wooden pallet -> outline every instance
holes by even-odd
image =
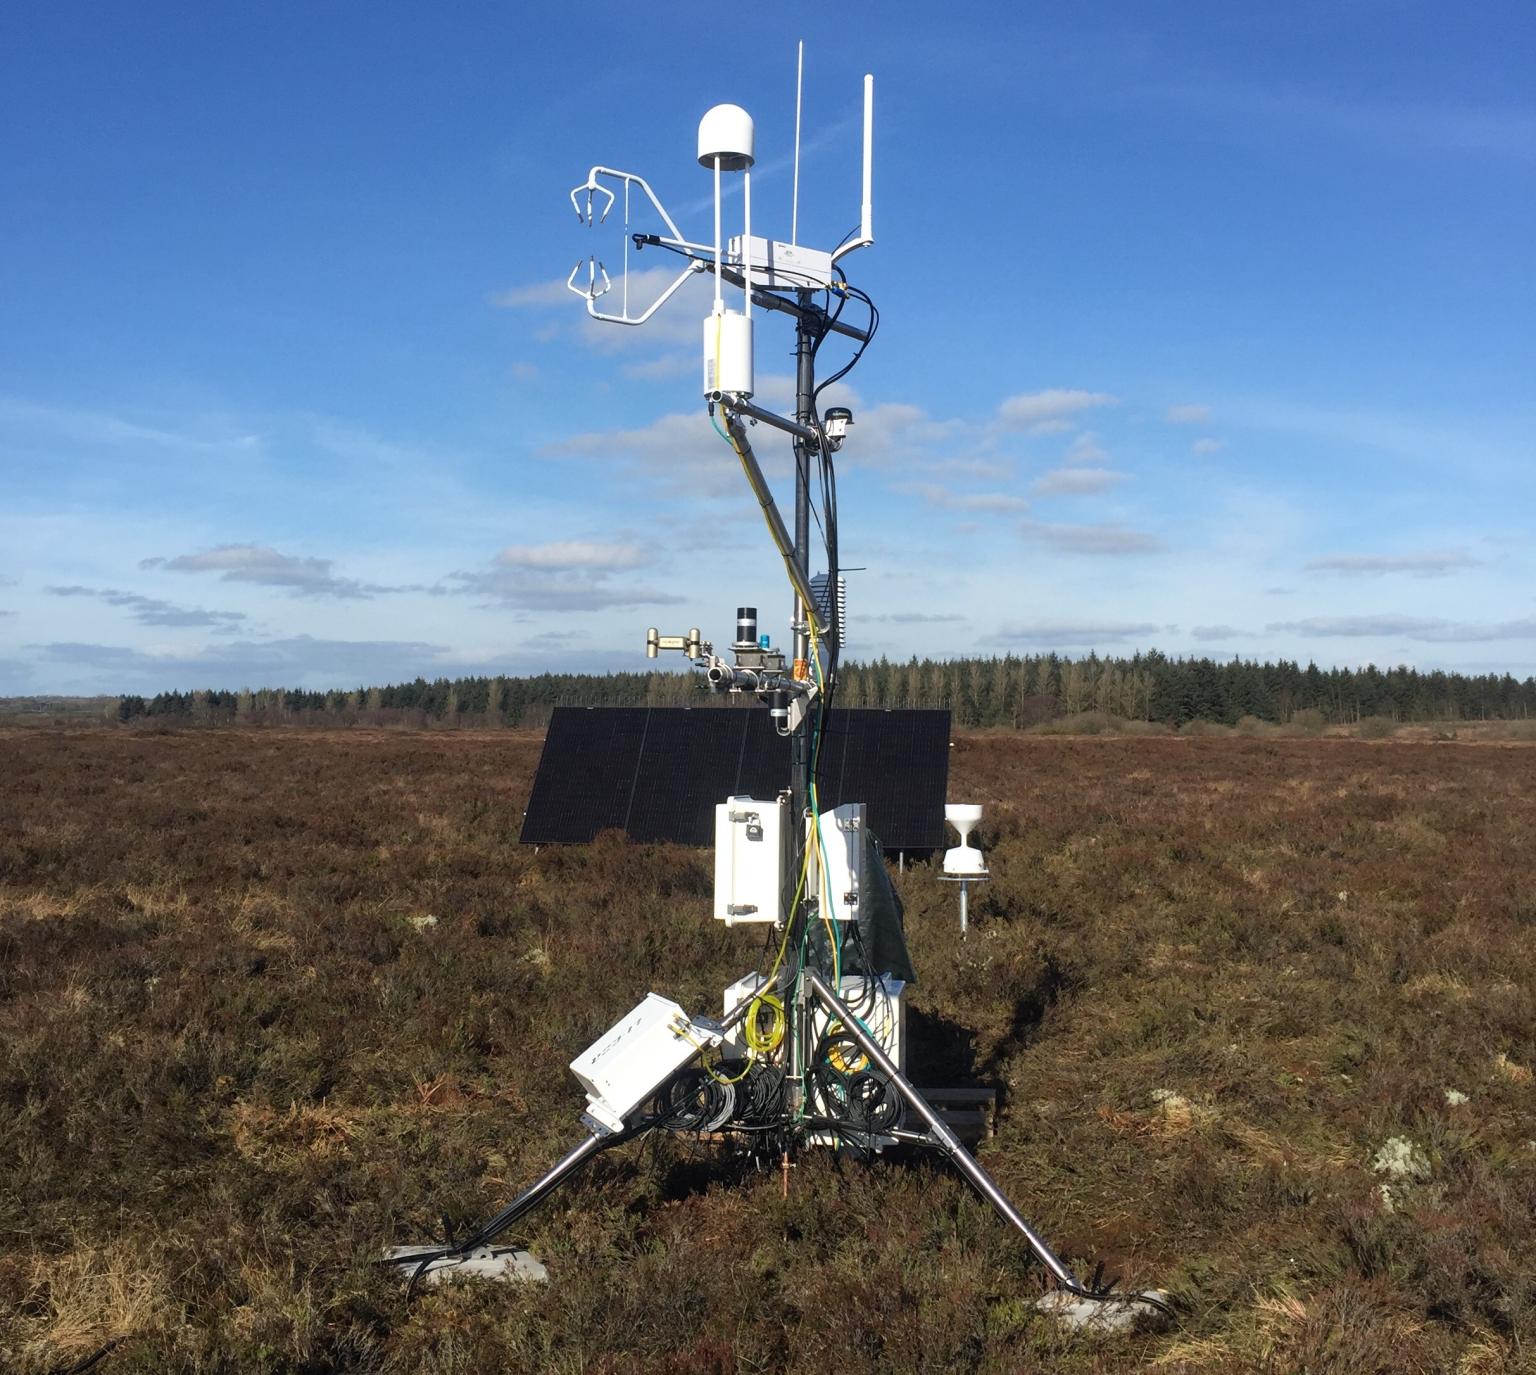
[[[994,1135],[997,1092],[995,1088],[972,1087],[968,1088],[920,1088],[919,1092],[964,1144],[972,1147]]]

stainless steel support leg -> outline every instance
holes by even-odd
[[[845,1032],[853,1038],[930,1130],[928,1140],[914,1133],[901,1131],[890,1133],[899,1140],[916,1141],[938,1146],[1006,1221],[1022,1234],[1035,1256],[1065,1290],[1084,1298],[1142,1304],[1167,1312],[1166,1306],[1155,1299],[1135,1294],[1098,1294],[1084,1287],[1010,1202],[998,1185],[963,1145],[949,1127],[906,1078],[875,1039],[866,1032],[850,1010],[814,970],[807,970],[803,977],[831,1014],[839,1019]]]

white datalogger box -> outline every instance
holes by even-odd
[[[835,282],[832,255],[828,252],[800,245],[771,240],[755,235],[749,240],[754,285],[772,288],[802,288],[823,289]],[[738,235],[729,237],[726,254],[728,264],[738,269],[744,268],[743,237]]]
[[[644,1001],[625,1015],[571,1063],[571,1069],[588,1095],[587,1115],[608,1130],[621,1131],[629,1114],[703,1048],[718,1046],[722,1036],[717,1024],[692,1020],[679,1004],[651,992]]]
[[[812,847],[817,856],[816,866],[818,886],[815,893],[820,908],[834,921],[858,920],[864,889],[866,810],[864,803],[847,803],[820,813],[821,847]]]
[[[737,795],[716,806],[715,847],[714,917],[728,924],[778,922],[784,918],[785,843],[788,837],[787,800],[759,800]]]

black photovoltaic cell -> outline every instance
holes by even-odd
[[[788,784],[789,743],[775,732],[765,709],[585,708],[559,707],[553,711],[521,834],[523,844],[586,843],[602,829],[618,827],[639,841],[669,840],[702,847],[713,844],[714,806],[733,794],[769,799]],[[866,803],[870,827],[888,850],[926,850],[942,847],[951,719],[947,711],[848,709],[831,712],[819,753],[818,794],[823,811],[848,800]]]

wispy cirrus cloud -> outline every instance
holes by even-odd
[[[1118,399],[1109,394],[1078,389],[1048,389],[1009,397],[998,406],[997,416],[999,423],[1006,429],[1022,430],[1034,434],[1059,432],[1071,428],[1082,413],[1095,408],[1114,405]]]
[[[447,647],[423,641],[356,641],[299,635],[284,638],[219,642],[190,652],[156,652],[124,646],[79,642],[55,642],[33,646],[44,662],[69,670],[89,673],[106,690],[224,687],[331,686],[398,681],[436,670]]]
[[[1166,546],[1159,537],[1116,524],[1049,524],[1036,521],[1023,521],[1017,529],[1026,540],[1041,543],[1060,552],[1090,556],[1118,557],[1162,552]]]
[[[387,593],[426,590],[418,585],[402,586],[371,584],[335,575],[332,559],[284,554],[270,547],[251,544],[226,544],[204,551],[167,558],[157,557],[140,560],[141,570],[159,569],[182,573],[215,573],[224,581],[282,588],[298,596],[361,599]]]
[[[863,616],[861,620],[871,622],[915,625],[957,623],[966,621],[967,617],[958,613],[897,612]]]
[[[897,491],[916,496],[929,505],[965,512],[1011,514],[1028,510],[1029,502],[1016,494],[999,492],[962,493],[940,484],[918,483],[901,485]]]
[[[1481,566],[1481,561],[1460,550],[1428,551],[1391,555],[1359,554],[1337,554],[1313,559],[1305,564],[1305,572],[1328,573],[1350,576],[1377,576],[1396,573],[1404,573],[1419,577],[1440,577],[1456,571]]]
[[[1125,480],[1128,474],[1101,467],[1064,467],[1044,473],[1032,484],[1031,491],[1036,496],[1087,495],[1102,492]]]
[[[167,450],[189,454],[212,454],[233,451],[249,454],[259,449],[262,441],[257,434],[234,431],[219,418],[190,417],[184,427],[151,423],[144,420],[87,408],[48,406],[12,396],[0,396],[0,423],[14,430],[28,430],[44,433],[85,445]]]
[[[243,612],[215,611],[180,606],[164,600],[118,589],[99,589],[76,585],[46,586],[45,591],[52,596],[90,598],[128,611],[134,620],[143,625],[165,627],[205,627],[232,630],[248,619]]]
[[[1426,643],[1469,643],[1507,640],[1536,639],[1536,616],[1491,623],[1468,622],[1387,613],[1374,615],[1322,616],[1266,625],[1268,631],[1329,638],[1405,638]]]
[[[1226,447],[1225,440],[1213,437],[1204,437],[1193,442],[1190,450],[1193,455],[1205,457],[1213,455],[1222,451]]]
[[[1150,622],[1037,620],[1005,622],[986,638],[986,643],[1001,646],[1016,644],[1047,646],[1084,646],[1144,639],[1158,635],[1173,628]]]
[[[1211,421],[1211,409],[1207,404],[1172,404],[1165,410],[1165,419],[1170,425],[1205,425]]]
[[[1102,467],[1108,463],[1109,458],[1096,433],[1088,431],[1076,435],[1063,456],[1065,464],[1093,467]]]
[[[643,328],[630,328],[590,317],[578,295],[569,290],[566,280],[557,278],[510,288],[491,295],[492,305],[506,309],[537,312],[550,317],[547,336],[571,336],[597,353],[654,352],[688,344],[699,347],[701,320],[713,297],[713,279],[709,274],[692,273]],[[612,278],[610,289],[597,299],[597,308],[607,314],[623,314],[626,290],[630,317],[640,315],[682,275],[682,267],[669,264],[631,269],[626,286],[621,276]]]
[[[634,569],[654,562],[654,555],[641,544],[630,542],[607,542],[588,540],[563,540],[534,545],[514,545],[505,547],[495,558],[500,567],[566,571],[577,569],[600,570]]]
[[[455,572],[449,576],[446,589],[473,595],[501,608],[574,612],[657,604],[675,604],[683,599],[636,583],[620,575],[654,562],[653,552],[638,543],[565,540],[535,545],[511,545],[499,552],[490,569]]]

